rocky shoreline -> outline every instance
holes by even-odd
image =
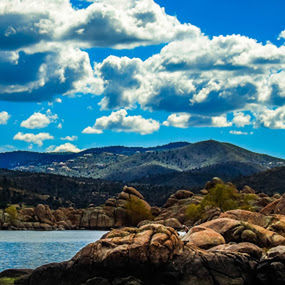
[[[275,237],[266,232],[257,236],[261,246],[264,242],[272,248],[264,249],[247,241],[246,235],[241,234],[238,238],[234,236],[237,226],[236,221],[228,218],[222,218],[213,223],[206,223],[193,229],[181,239],[174,229],[166,226],[155,224],[146,225],[139,228],[126,228],[116,229],[106,234],[98,241],[88,245],[77,253],[71,260],[65,262],[48,264],[29,272],[23,272],[22,276],[16,280],[14,284],[29,285],[46,285],[50,284],[67,285],[100,285],[123,284],[135,285],[146,284],[198,284],[213,285],[218,284],[222,285],[235,284],[284,284],[285,272],[285,238]],[[195,243],[194,235],[209,231],[208,238],[211,238],[210,232],[223,236],[218,247],[208,243],[201,243],[199,248]],[[225,227],[222,219],[228,219]],[[6,276],[4,271],[0,276]],[[201,247],[208,247],[207,251]],[[13,275],[10,269],[9,274]],[[19,274],[16,269],[15,273]]]
[[[112,285],[127,284],[131,285],[150,284],[194,284],[208,285],[285,284],[285,195],[275,195],[270,197],[262,193],[256,194],[254,190],[247,186],[239,191],[231,184],[223,182],[216,178],[206,184],[199,195],[186,190],[181,190],[172,195],[162,208],[152,207],[147,203],[138,191],[130,187],[124,187],[123,191],[115,198],[107,200],[103,206],[97,207],[91,207],[85,210],[68,209],[67,213],[61,210],[75,228],[81,228],[84,220],[88,226],[97,229],[98,225],[115,228],[106,234],[98,241],[90,244],[81,250],[69,261],[44,265],[31,271],[25,271],[9,270],[0,274],[0,279],[6,276],[15,277],[14,284],[29,285],[46,285],[50,284],[69,285]],[[40,223],[58,227],[62,225],[59,215],[59,210],[53,211],[40,204],[34,209],[32,217],[38,217]],[[213,205],[213,198],[223,198],[226,191],[241,203],[237,209],[224,210],[230,204],[221,204],[219,208]],[[185,235],[179,236],[177,230],[189,228]],[[213,190],[222,188],[222,192],[213,192]],[[79,217],[74,216],[70,213],[77,213]],[[138,225],[125,227],[126,224]],[[194,210],[200,211],[198,216]],[[227,202],[231,201],[230,197]],[[219,203],[219,199],[215,203]]]

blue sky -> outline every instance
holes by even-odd
[[[285,138],[285,46],[284,1],[206,0],[193,1],[151,0],[125,0],[71,1],[41,0],[34,6],[32,0],[24,0],[12,6],[8,0],[0,2],[0,130],[1,134],[0,151],[22,150],[45,151],[78,151],[86,148],[109,145],[143,145],[147,146],[167,143],[173,141],[196,141],[214,139],[233,143],[257,152],[261,152],[285,158],[284,142]]]

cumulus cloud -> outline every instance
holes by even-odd
[[[162,8],[152,0],[124,0],[120,1],[106,0],[95,1],[85,9],[74,9],[68,0],[61,1],[55,0],[42,0],[35,5],[35,0],[30,0],[14,1],[12,6],[10,0],[2,0],[0,4],[0,13],[3,20],[0,23],[0,33],[1,39],[0,48],[10,50],[21,48],[41,43],[58,42],[71,42],[75,45],[85,47],[101,46],[105,47],[128,48],[149,44],[156,44],[161,43],[191,35],[198,35],[200,32],[198,28],[188,24],[182,24],[173,16],[167,15],[164,9]]]
[[[190,114],[182,113],[178,114],[172,114],[168,117],[166,121],[163,122],[163,125],[166,126],[171,126],[179,128],[187,128],[189,125],[189,120],[191,116]]]
[[[57,95],[66,95],[79,92],[84,93],[89,93],[91,87],[94,94],[101,91],[101,81],[94,77],[88,53],[72,47],[66,47],[56,48],[50,51],[30,53],[22,52],[18,52],[18,57],[16,61],[14,60],[0,60],[0,71],[3,75],[0,79],[0,88],[1,86],[0,97],[1,100],[16,101],[48,101]]]
[[[119,1],[105,0],[95,1],[85,9],[73,8],[69,0],[60,1],[56,0],[43,0],[36,4],[34,0],[16,0],[11,4],[11,0],[1,0],[0,7],[0,72],[4,74],[0,79],[0,99],[14,101],[50,101],[56,95],[80,93],[100,94],[102,90],[102,82],[94,76],[88,54],[80,49],[96,47],[131,48],[138,46],[166,43],[175,39],[194,38],[200,35],[200,30],[190,24],[181,24],[176,17],[167,15],[164,9],[152,0],[129,0]]]
[[[108,116],[104,116],[97,119],[93,127],[88,127],[83,130],[82,133],[89,134],[101,134],[105,129],[112,130],[118,132],[132,132],[139,133],[143,135],[150,134],[156,131],[160,128],[160,123],[152,119],[146,119],[139,115],[137,116],[128,116],[127,111],[123,109],[112,113]]]
[[[232,125],[232,123],[228,121],[226,116],[222,115],[223,116],[218,116],[212,117],[212,125],[216,127],[228,127]]]
[[[50,110],[48,110],[46,115],[39,112],[36,112],[27,119],[21,122],[20,126],[25,128],[32,129],[39,129],[47,127],[50,123],[58,118],[58,116],[56,115],[51,114]]]
[[[41,146],[43,145],[43,141],[47,140],[51,140],[55,138],[54,137],[48,133],[41,133],[37,134],[27,133],[18,132],[14,137],[13,139],[15,140],[24,141],[29,143],[38,144],[36,145]]]
[[[61,137],[61,140],[71,141],[75,141],[79,138],[76,136],[67,136],[65,137]]]
[[[274,109],[263,108],[258,111],[257,111],[256,115],[257,123],[256,121],[257,126],[260,125],[267,128],[276,129],[285,129],[285,105],[281,107]]]
[[[101,46],[105,47],[126,48],[150,44],[157,44],[173,40],[191,36],[196,36],[200,34],[200,29],[189,24],[181,24],[176,17],[170,16],[166,14],[164,9],[162,8],[152,0],[125,0],[121,1],[105,0],[100,0],[93,3],[86,9],[82,9],[74,13],[74,17],[69,19],[70,21],[61,37],[65,40],[79,41],[80,45]]]
[[[142,108],[157,111],[165,111],[173,113],[187,113],[210,118],[224,116],[233,112],[252,111],[252,105],[283,106],[285,101],[285,78],[283,69],[285,62],[285,46],[278,47],[270,43],[264,45],[253,39],[239,35],[210,37],[202,36],[192,39],[186,39],[172,42],[162,49],[160,53],[153,56],[144,61],[137,59],[120,58],[112,56],[95,66],[95,71],[97,75],[105,80],[103,98],[100,104],[103,109],[126,108],[132,108],[138,104]],[[243,122],[237,122],[241,119],[241,115],[235,120],[237,124],[247,124],[248,115],[244,115]],[[127,82],[123,82],[118,75],[118,70],[120,75],[128,77]],[[220,119],[214,119],[213,123],[219,125],[215,122]],[[225,122],[220,125],[230,125]]]
[[[1,113],[0,111],[0,125],[6,125],[10,116],[6,111],[2,111]]]
[[[251,116],[247,114],[246,116],[243,112],[237,112],[235,113],[234,114],[233,123],[238,127],[243,127],[247,125],[250,125],[251,123]]]
[[[70,143],[66,143],[61,145],[60,145],[56,147],[49,148],[48,151],[55,152],[72,152],[76,153],[82,151],[74,145]]]

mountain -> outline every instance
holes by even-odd
[[[23,167],[36,166],[53,164],[51,163],[56,162],[64,162],[70,159],[74,159],[79,158],[83,156],[94,155],[99,155],[105,153],[109,153],[109,154],[129,156],[139,152],[139,153],[143,153],[149,151],[161,151],[170,149],[174,149],[185,146],[191,144],[187,142],[175,142],[164,145],[153,147],[143,148],[145,147],[136,147],[114,146],[87,149],[78,153],[40,153],[28,151],[16,151],[10,152],[0,153],[0,168],[13,169]]]
[[[203,180],[206,177],[211,177],[219,175],[223,178],[231,180],[233,178],[244,175],[249,175],[275,167],[285,165],[285,160],[262,154],[255,153],[231,144],[210,140],[192,144],[185,142],[179,142],[161,146],[147,148],[139,147],[131,147],[115,146],[109,147],[88,149],[78,153],[67,153],[63,154],[47,153],[20,152],[4,153],[0,155],[0,167],[16,170],[49,173],[57,174],[76,177],[83,177],[128,182],[145,181],[151,184],[155,181],[169,181],[170,185],[177,185],[185,180],[185,185],[192,186],[198,183],[192,183],[193,179]]]
[[[279,167],[267,170],[267,171],[262,172],[245,177],[241,177],[235,180],[234,182],[237,186],[241,188],[245,185],[249,185],[257,191],[266,193],[270,194],[279,193],[285,193],[285,167],[283,166],[284,167]]]

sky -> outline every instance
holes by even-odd
[[[78,151],[88,148],[112,145],[143,146],[159,145],[176,141],[194,142],[211,139],[232,143],[251,150],[285,158],[285,45],[284,0],[238,0],[155,0],[0,0],[0,152],[19,150],[28,150],[44,152]]]

